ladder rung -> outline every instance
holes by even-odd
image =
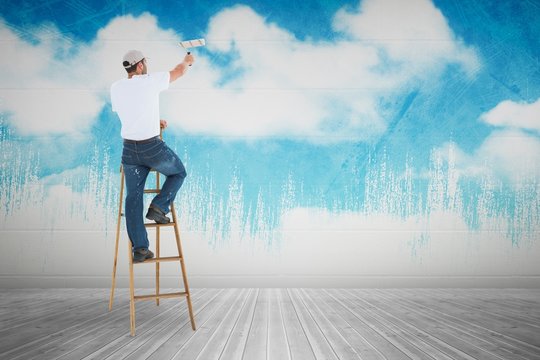
[[[147,263],[166,262],[173,261],[177,261],[181,259],[179,256],[174,256],[172,257],[158,257],[144,260],[144,261],[136,263],[135,262],[133,263],[134,265],[138,264]]]
[[[151,300],[161,298],[169,298],[182,297],[187,296],[187,292],[177,292],[173,293],[166,293],[160,294],[144,295],[134,296],[135,301],[136,300]]]
[[[158,223],[144,223],[145,227],[150,227],[150,228],[154,227],[169,226],[174,226],[175,224],[175,223],[171,221],[172,222],[162,224]]]
[[[158,189],[146,189],[145,188],[144,193],[160,193],[160,190]]]

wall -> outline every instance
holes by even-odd
[[[0,286],[109,287],[117,214],[121,144],[119,120],[110,108],[109,85],[126,75],[120,63],[124,52],[137,48],[147,55],[149,72],[171,70],[184,56],[179,40],[204,37],[208,46],[193,50],[198,62],[161,97],[161,115],[169,124],[164,140],[178,152],[190,174],[176,199],[191,286],[474,286],[537,287],[540,283],[540,200],[540,80],[539,71],[540,8],[535,2],[479,1],[468,3],[415,0],[273,1],[171,3],[137,2],[36,3],[0,4],[0,38],[2,77],[0,81]],[[127,284],[126,235],[123,231],[119,272],[121,287]],[[166,285],[176,285],[178,270],[173,265],[162,265]],[[137,269],[140,286],[152,286],[152,267]],[[172,233],[165,233],[164,250],[172,252]]]

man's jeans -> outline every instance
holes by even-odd
[[[151,169],[156,170],[166,176],[166,180],[163,185],[160,193],[155,196],[151,203],[153,207],[160,209],[165,214],[169,212],[169,208],[182,184],[186,176],[186,172],[184,166],[179,158],[158,136],[151,139],[135,143],[124,141],[122,157],[122,163],[125,175],[126,190],[125,211],[126,224],[128,235],[132,243],[133,251],[142,248],[147,249],[149,245],[147,233],[144,225],[143,210],[143,197],[146,179]]]

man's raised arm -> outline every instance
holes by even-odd
[[[188,66],[192,66],[190,65],[194,63],[194,56],[191,54],[187,54],[184,59],[183,62],[178,64],[174,69],[170,71],[170,81],[171,83],[176,80],[183,75],[187,70]]]

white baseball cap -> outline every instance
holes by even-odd
[[[123,65],[126,69],[134,65],[144,59],[146,57],[140,51],[136,50],[130,50],[124,55],[123,60]]]

